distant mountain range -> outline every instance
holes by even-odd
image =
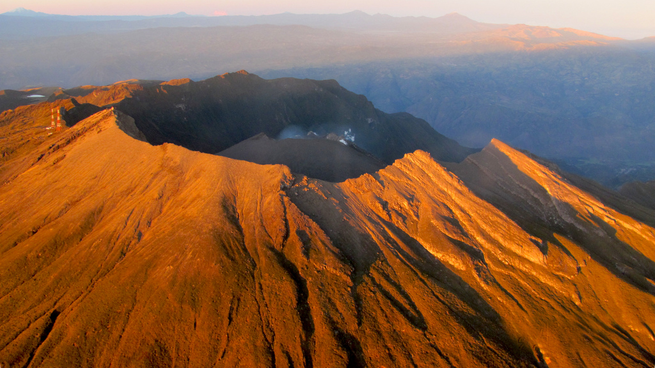
[[[302,78],[333,78],[341,82],[346,88],[365,95],[382,110],[388,112],[405,111],[428,121],[435,129],[467,146],[481,147],[496,138],[557,161],[568,169],[613,187],[635,180],[647,181],[655,178],[655,150],[651,149],[655,138],[655,54],[652,50],[615,45],[611,46],[570,46],[566,48],[540,51],[494,52],[454,55],[423,59],[371,62],[339,66],[275,70],[259,73],[268,78],[291,76]]]
[[[451,34],[492,30],[505,27],[504,25],[488,24],[477,22],[457,13],[449,14],[438,18],[420,17],[395,17],[379,14],[371,15],[358,11],[342,14],[297,14],[287,13],[259,16],[195,16],[184,13],[156,16],[72,16],[41,13],[20,8],[13,11],[0,14],[0,38],[11,38],[22,39],[34,37],[82,34],[92,32],[118,32],[159,27],[200,27],[268,25],[303,25],[316,28],[371,32],[410,32]]]
[[[68,15],[53,14],[38,12],[20,7],[10,11],[0,14],[0,16],[11,16],[15,17],[36,18],[66,21],[96,21],[119,20],[140,20],[152,18],[184,17],[189,17],[191,16],[183,12],[170,15],[144,16],[136,15],[118,16],[80,15],[76,16]]]
[[[524,25],[495,25],[476,22],[459,14],[452,14],[437,18],[417,17],[394,17],[353,12],[334,15],[307,15],[285,14],[256,17],[205,17],[184,15],[121,19],[101,19],[79,17],[0,15],[0,88],[18,90],[30,87],[57,86],[68,88],[79,85],[106,85],[118,80],[137,79],[164,80],[183,76],[196,80],[244,68],[266,78],[289,77],[336,80],[350,90],[364,95],[386,113],[407,112],[425,120],[437,130],[469,147],[482,148],[494,137],[554,160],[564,167],[615,188],[634,180],[655,180],[655,157],[651,148],[654,138],[655,44],[652,39],[628,41],[568,28],[557,29]]]

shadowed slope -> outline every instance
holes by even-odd
[[[646,183],[640,182],[636,182],[628,183],[622,186],[619,191],[622,194],[640,204],[648,207],[655,210],[655,181],[651,181]]]
[[[10,109],[14,109],[19,106],[33,104],[47,100],[46,99],[48,94],[52,93],[55,88],[37,88],[23,91],[9,90],[0,90],[0,113]]]
[[[265,80],[255,75],[240,71],[219,76],[199,82],[179,84],[163,84],[132,91],[132,96],[121,101],[116,107],[134,118],[138,127],[152,144],[174,143],[193,150],[209,153],[217,153],[260,133],[264,133],[270,137],[277,137],[290,127],[306,132],[313,131],[322,135],[333,133],[340,135],[349,129],[356,138],[355,143],[388,164],[406,153],[419,149],[424,149],[443,161],[460,161],[475,150],[464,147],[435,131],[424,121],[405,113],[386,114],[378,110],[363,96],[347,91],[333,80],[319,81],[288,78]]]

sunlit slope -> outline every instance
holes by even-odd
[[[225,366],[266,366],[286,359],[300,364],[311,357],[308,349],[314,330],[327,329],[317,317],[311,323],[300,320],[310,313],[306,282],[299,274],[298,267],[315,274],[315,262],[328,271],[320,278],[338,293],[347,293],[347,270],[322,243],[327,243],[316,228],[303,227],[317,247],[311,262],[300,254],[300,240],[286,228],[286,216],[297,216],[293,211],[286,212],[281,188],[289,179],[289,171],[282,167],[260,166],[197,153],[169,145],[154,147],[126,136],[114,123],[113,113],[106,111],[68,130],[62,142],[84,130],[75,140],[55,151],[50,151],[30,169],[3,186],[0,202],[2,207],[2,318],[2,351],[0,359],[13,365],[54,366],[70,365],[163,366],[173,363],[196,366],[211,366],[218,362]],[[327,351],[346,356],[333,337],[326,336],[320,346],[335,346]]]
[[[495,140],[479,154],[472,155],[459,165],[449,165],[476,194],[492,203],[530,232],[557,245],[559,238],[563,236],[578,242],[591,256],[617,275],[650,292],[655,292],[653,281],[655,277],[655,240],[653,229],[609,207],[593,196],[574,186],[554,172],[501,142]],[[651,218],[655,218],[655,213],[651,211]]]
[[[38,104],[20,106],[14,109],[0,112],[0,183],[7,180],[31,165],[38,159],[38,153],[35,157],[34,152],[42,152],[48,147],[60,146],[64,141],[60,140],[60,133],[56,129],[56,123],[61,109],[60,123],[63,130],[99,111],[102,108],[86,103],[80,104],[72,98],[64,99],[63,98],[49,102],[42,102]]]
[[[49,366],[73,365],[164,366],[172,363],[193,366],[310,366],[373,366],[379,361],[412,361],[428,366],[455,359],[468,366],[499,365],[503,362],[528,363],[533,359],[500,329],[484,327],[485,317],[472,310],[465,312],[493,340],[484,343],[484,332],[467,331],[458,315],[441,315],[438,326],[447,327],[455,343],[439,356],[439,339],[435,334],[401,346],[360,325],[366,317],[360,306],[375,302],[375,297],[353,287],[358,277],[344,255],[315,223],[290,202],[284,190],[291,185],[292,176],[284,166],[262,166],[193,152],[168,144],[156,148],[131,138],[118,128],[113,112],[106,110],[78,124],[61,135],[60,144],[33,155],[44,156],[30,168],[3,185],[0,203],[2,207],[1,314],[2,347],[0,360],[14,365]],[[391,325],[421,331],[428,328],[393,309],[389,313],[400,319]],[[396,342],[403,333],[390,330],[386,316],[376,315],[374,325],[385,326],[383,332],[396,334]],[[134,125],[129,117],[122,115],[118,121],[128,132]],[[448,309],[442,301],[439,314]],[[454,296],[453,303],[467,305]],[[441,288],[431,280],[437,294]]]
[[[516,172],[508,173],[489,168],[505,179],[495,178],[487,182],[511,192],[523,190],[530,193],[506,203],[506,215],[478,197],[458,178],[421,152],[410,154],[378,173],[335,185],[315,181],[299,188],[295,202],[323,227],[331,238],[342,247],[362,273],[359,290],[376,290],[377,286],[389,282],[405,293],[401,294],[408,305],[401,309],[407,318],[434,315],[438,304],[427,297],[425,277],[445,288],[437,300],[449,300],[445,295],[454,294],[466,303],[467,312],[475,311],[485,317],[483,325],[493,331],[502,330],[550,366],[616,366],[619,361],[628,366],[642,366],[653,360],[654,338],[651,328],[654,318],[652,281],[654,230],[606,207],[589,195],[566,183],[545,167],[499,142],[494,142],[514,164]],[[524,230],[511,219],[514,207],[529,207],[535,200],[552,222],[538,237],[527,222]],[[519,174],[535,178],[539,183],[533,189],[514,181]],[[363,307],[373,315],[387,313],[382,306],[371,303]],[[583,234],[561,230],[556,225],[568,221]],[[332,216],[316,210],[319,202],[331,204]],[[444,331],[443,327],[426,318],[427,330]],[[380,327],[371,319],[371,328],[387,331],[395,329]],[[561,213],[550,207],[546,200],[559,204]],[[549,198],[541,197],[539,191],[552,193]],[[476,319],[468,315],[462,319],[470,323]],[[323,196],[337,201],[320,201]],[[394,299],[387,299],[388,305],[394,304]],[[441,349],[446,350],[448,345],[442,342]],[[570,203],[570,210],[561,202]],[[394,276],[389,280],[389,269]],[[464,312],[450,309],[456,314]]]
[[[505,208],[479,198],[464,182],[421,150],[408,155],[377,173],[335,184],[293,175],[284,165],[260,165],[195,152],[170,144],[152,146],[145,142],[130,117],[107,109],[79,123],[26,154],[13,174],[0,187],[0,361],[11,366],[206,366],[427,367],[547,366],[642,367],[655,363],[653,294],[642,282],[651,276],[653,229],[609,209],[528,158],[497,141],[497,149],[517,167],[513,175],[535,176],[536,187],[571,205],[569,212],[609,250],[628,252],[615,267],[584,238],[544,223],[526,231],[508,208],[522,205],[532,197],[517,197]],[[590,206],[595,217],[578,212]],[[626,276],[618,272],[632,266]]]

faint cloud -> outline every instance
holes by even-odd
[[[225,16],[229,14],[225,11],[219,10],[213,12],[213,16]]]

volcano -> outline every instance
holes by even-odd
[[[470,150],[434,132],[423,134],[423,122],[406,114],[386,116],[365,100],[330,82],[287,80],[266,81],[243,72],[198,82],[140,85],[94,112],[87,105],[94,94],[62,95],[42,104],[16,108],[0,115],[0,131],[7,139],[0,171],[0,356],[1,366],[296,367],[616,367],[641,367],[655,365],[655,234],[653,209],[565,174],[554,165],[494,139],[483,151]],[[53,107],[63,107],[73,120],[58,134],[45,129]],[[290,124],[317,133],[315,138],[274,140]],[[335,180],[317,177],[331,168],[344,166],[350,156],[357,170]],[[327,133],[342,134],[346,124],[356,141],[327,139]],[[329,152],[311,167],[308,156]],[[68,112],[85,105],[86,114]]]

